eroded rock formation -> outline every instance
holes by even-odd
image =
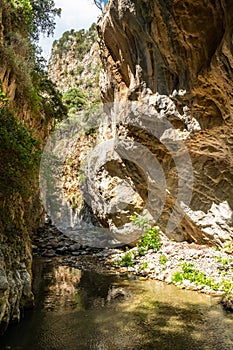
[[[28,57],[31,48],[28,34],[24,29],[25,24],[22,12],[17,19],[22,21],[22,28],[13,20],[18,8],[13,8],[13,3],[3,1],[0,5],[0,136],[0,223],[0,334],[5,330],[10,322],[19,322],[22,310],[33,305],[32,282],[32,273],[31,269],[32,257],[30,236],[34,230],[43,225],[44,211],[40,202],[38,179],[38,157],[34,159],[33,154],[39,153],[53,126],[54,120],[52,115],[48,116],[40,103],[44,98],[37,95],[31,80],[32,66],[33,62]]]
[[[111,212],[112,199],[110,195],[106,202],[108,207],[103,210],[99,208],[103,192],[106,192],[106,183],[111,184],[111,193],[118,193],[119,181],[125,179],[131,187],[130,193],[137,192],[144,204],[148,201],[148,187],[154,182],[153,199],[147,209],[151,213],[164,205],[156,220],[160,227],[170,237],[179,241],[184,239],[201,243],[207,242],[220,244],[233,237],[232,223],[233,197],[233,139],[232,135],[233,95],[232,85],[233,71],[233,2],[216,0],[209,2],[198,1],[156,0],[110,0],[108,7],[98,25],[102,58],[104,69],[101,79],[102,95],[108,117],[102,131],[103,140],[114,138],[111,157],[106,153],[105,165],[99,171],[98,177],[92,189],[95,194],[93,201],[94,212],[107,226],[114,222],[118,225],[116,212],[109,217],[108,208]],[[140,146],[156,159],[165,179],[165,184],[151,175],[148,165],[151,161],[147,153],[139,150]],[[128,220],[133,211],[128,209],[132,200],[125,204],[126,211],[118,207],[121,223]],[[145,161],[140,172],[137,165],[142,157]],[[149,177],[146,182],[144,174],[149,172]]]

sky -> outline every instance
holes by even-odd
[[[49,58],[52,45],[53,41],[60,38],[65,31],[72,29],[76,30],[83,29],[88,29],[92,23],[97,21],[98,16],[100,16],[101,12],[94,4],[94,0],[55,0],[55,6],[62,9],[61,17],[56,17],[56,27],[54,32],[54,36],[49,38],[42,36],[39,43],[43,50],[43,56],[47,59]]]

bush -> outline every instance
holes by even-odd
[[[31,185],[34,182],[38,167],[40,158],[39,143],[32,135],[32,132],[27,129],[14,115],[7,107],[0,108],[0,156],[1,160],[0,167],[0,191],[3,191],[7,192],[16,190],[26,195]]]
[[[64,93],[62,98],[63,102],[67,107],[69,109],[79,111],[83,109],[87,102],[87,98],[85,94],[78,88],[71,88],[65,93]]]
[[[141,263],[139,267],[140,272],[141,271],[144,270],[148,268],[149,264],[146,260],[145,262]]]
[[[63,104],[62,99],[62,95],[56,88],[53,82],[44,75],[40,80],[38,87],[39,94],[47,120],[54,118],[58,121],[60,121],[67,117],[68,110],[66,106]]]
[[[140,240],[137,242],[137,246],[139,249],[142,248],[141,250],[146,249],[144,250],[152,249],[155,251],[159,251],[162,245],[159,235],[158,228],[154,227],[149,227],[147,228],[146,228],[145,232],[142,236]]]
[[[159,231],[157,227],[153,227],[149,225],[147,219],[144,218],[137,214],[131,216],[130,219],[134,225],[139,227],[140,229],[144,230],[144,232],[141,238],[137,243],[138,251],[140,255],[144,255],[145,253],[148,249],[152,249],[155,251],[159,251],[162,245],[159,235]]]
[[[134,263],[133,262],[133,254],[130,252],[126,252],[121,259],[121,260],[116,262],[116,264],[117,266],[132,267]]]
[[[33,91],[32,72],[32,68],[31,63],[27,60],[21,55],[17,53],[12,45],[0,45],[0,60],[3,62],[7,62],[7,66],[11,71],[12,75],[16,78],[17,84],[16,93],[16,97],[23,99],[28,102],[31,102],[33,98]]]

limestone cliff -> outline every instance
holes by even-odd
[[[0,5],[0,160],[0,292],[0,333],[6,329],[10,321],[17,322],[20,318],[22,309],[33,305],[33,297],[31,287],[32,276],[31,267],[32,258],[30,236],[35,229],[42,225],[44,217],[44,211],[40,203],[39,194],[38,178],[39,156],[45,142],[54,123],[56,111],[58,115],[62,115],[58,98],[53,87],[42,72],[35,62],[34,50],[29,37],[29,21],[32,8],[29,1],[27,3],[2,1]]]
[[[82,29],[78,31],[71,30],[64,33],[60,39],[54,41],[51,54],[48,65],[48,75],[57,87],[63,94],[75,89],[83,93],[83,97],[88,103],[93,102],[99,102],[100,98],[99,87],[99,76],[101,65],[99,54],[99,47],[97,41],[97,37],[96,24],[93,23],[91,27],[87,30]],[[85,104],[81,107],[85,109]]]
[[[114,139],[112,151],[105,154],[105,166],[102,159],[97,173],[91,174],[96,177],[94,182],[90,184],[93,210],[104,225],[117,227],[129,221],[129,217],[134,211],[138,212],[147,206],[147,210],[166,234],[173,239],[222,244],[227,240],[233,238],[233,196],[233,139],[232,135],[233,113],[233,94],[232,89],[233,67],[233,2],[225,0],[204,1],[152,0],[110,0],[107,8],[98,24],[103,65],[104,69],[101,79],[102,96],[108,116],[102,132],[103,140]],[[112,207],[123,178],[127,183],[129,196],[124,199],[124,209],[118,207],[113,214]],[[155,168],[160,169],[160,173],[151,174],[153,161]],[[104,208],[98,205],[106,194]],[[149,191],[153,197],[148,206],[148,195]],[[105,187],[107,182],[111,188],[111,193]]]

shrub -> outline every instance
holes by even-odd
[[[32,136],[32,132],[20,122],[8,108],[8,106],[0,109],[0,156],[1,160],[0,169],[0,190],[9,191],[16,189],[22,194],[26,194],[29,189],[30,185],[34,182],[38,167],[40,157],[39,142]]]
[[[215,258],[218,263],[220,264],[218,268],[218,270],[223,271],[227,271],[231,270],[233,273],[233,259],[231,258],[224,259],[224,258],[217,256]]]
[[[162,254],[163,255],[160,255],[159,261],[161,265],[165,265],[167,263],[168,259],[166,255]]]
[[[149,227],[147,228],[146,228],[145,232],[137,243],[137,247],[139,248],[143,248],[147,250],[149,249],[153,249],[155,251],[159,251],[161,247],[162,244],[159,236],[158,229],[159,228],[153,227],[154,228]]]
[[[144,255],[145,253],[148,249],[152,249],[155,251],[159,251],[162,245],[159,235],[159,231],[157,227],[153,227],[149,225],[147,219],[144,218],[137,214],[131,216],[130,219],[134,225],[139,227],[139,228],[144,230],[144,232],[140,239],[137,243],[138,251],[140,255]]]
[[[63,102],[67,107],[69,109],[75,109],[76,111],[80,111],[86,105],[87,101],[87,99],[85,93],[83,92],[78,88],[72,88],[67,91],[67,92],[63,94],[63,99],[62,97]]]
[[[126,252],[125,255],[122,256],[121,260],[116,262],[116,266],[129,267],[133,266],[134,262],[133,264],[133,254],[130,252]]]

